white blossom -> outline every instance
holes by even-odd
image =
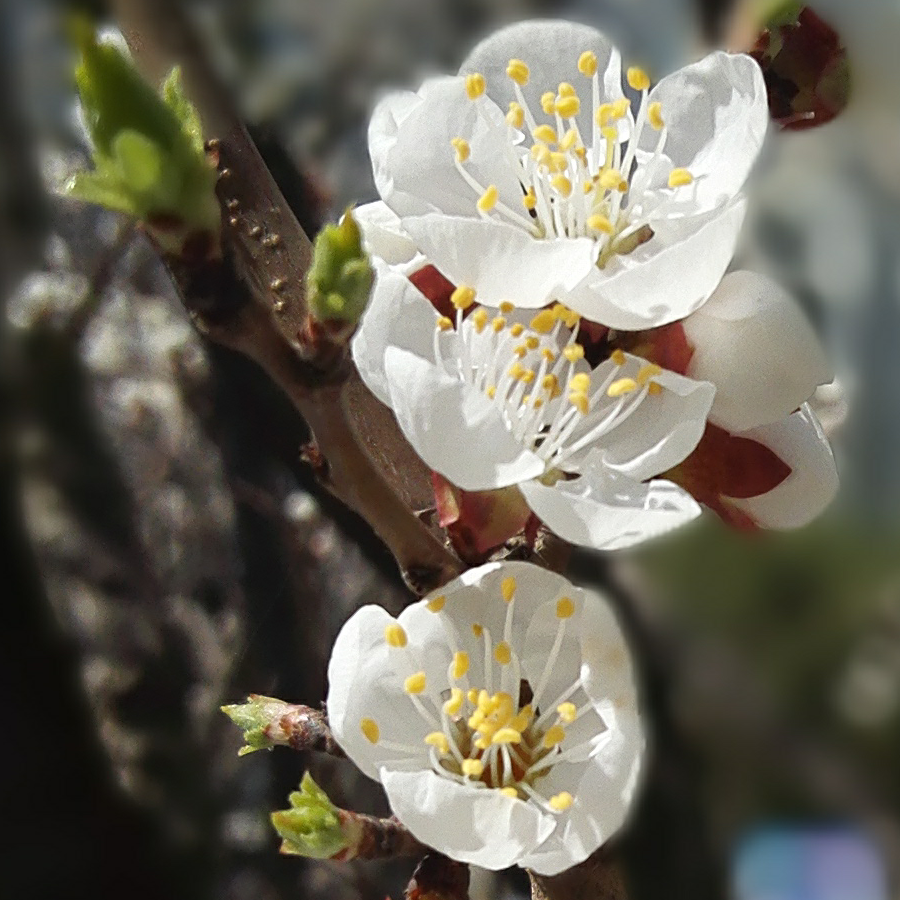
[[[364,606],[345,624],[335,643],[329,667],[328,716],[336,740],[362,772],[382,783],[394,814],[417,838],[454,859],[495,870],[517,864],[551,876],[582,861],[621,827],[629,811],[641,768],[644,742],[629,652],[611,609],[597,594],[574,587],[563,577],[526,563],[492,563],[470,571],[393,619],[380,606]]]

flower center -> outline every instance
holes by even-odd
[[[540,238],[592,237],[601,245],[597,263],[602,269],[614,255],[630,253],[654,235],[646,218],[672,191],[695,183],[689,170],[677,167],[668,171],[668,194],[650,188],[663,165],[669,166],[663,155],[668,133],[660,101],[648,102],[649,78],[641,68],[628,68],[627,83],[641,95],[635,116],[628,98],[603,103],[596,55],[588,50],[579,57],[578,69],[590,84],[592,101],[591,134],[582,134],[578,119],[583,104],[575,87],[565,82],[542,95],[540,103],[544,120],[540,122],[521,91],[531,78],[528,66],[521,60],[510,60],[507,68],[517,99],[509,104],[506,157],[522,188],[521,210],[502,203],[496,185],[482,185],[465,167],[471,151],[468,141],[462,136],[452,139],[456,168],[477,196],[476,211],[486,219],[501,217]],[[487,121],[484,77],[476,72],[466,77],[466,93]],[[638,152],[642,134],[648,127],[659,133],[653,152]]]
[[[418,658],[409,648],[404,628],[394,621],[385,630],[385,641],[398,655],[405,693],[431,729],[424,739],[431,769],[442,777],[480,789],[498,790],[510,798],[534,802],[549,811],[560,812],[570,807],[576,800],[567,790],[548,796],[540,790],[540,782],[559,762],[587,756],[605,725],[582,689],[580,676],[556,698],[546,697],[554,667],[560,655],[567,622],[577,610],[574,601],[566,596],[554,599],[557,631],[541,674],[533,685],[523,680],[519,653],[512,640],[517,584],[512,576],[501,581],[500,592],[506,611],[502,639],[496,642],[486,627],[473,622],[467,638],[462,641],[449,617],[443,614],[442,623],[455,654],[447,672],[449,688],[443,691],[430,684]],[[423,749],[383,740],[377,722],[365,717],[359,725],[367,740],[389,750],[421,756]],[[588,741],[572,741],[568,728],[587,714],[598,719]],[[482,685],[470,684],[470,660],[483,657]],[[441,615],[448,600],[438,596],[427,604],[432,613]]]
[[[560,303],[540,311],[525,323],[511,302],[501,304],[498,315],[492,316],[486,307],[474,307],[475,292],[464,286],[456,288],[450,300],[457,310],[455,323],[448,317],[439,318],[435,333],[435,359],[446,371],[482,393],[496,405],[512,435],[547,463],[547,471],[564,467],[572,456],[599,442],[641,408],[647,399],[661,395],[663,386],[654,380],[663,370],[616,349],[606,363],[592,371],[584,359],[584,347],[577,342],[579,316]]]

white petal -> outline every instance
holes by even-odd
[[[658,480],[643,484],[605,470],[599,464],[588,468],[584,476],[571,481],[561,481],[551,488],[534,481],[519,486],[532,509],[552,531],[569,542],[602,550],[623,549],[667,532],[691,520],[700,514],[700,507],[689,495],[670,482]]]
[[[392,810],[399,820],[420,840],[456,860],[495,870],[506,868],[519,862],[523,856],[537,847],[553,830],[555,823],[553,816],[540,810],[535,804],[506,797],[496,790],[480,789],[450,781],[431,772],[399,772],[384,769],[380,775]]]
[[[367,252],[392,265],[398,265],[409,262],[416,256],[417,250],[416,245],[403,230],[399,217],[381,200],[353,208],[353,215],[359,225],[362,232],[364,246]]]
[[[662,79],[650,93],[649,102],[660,101],[667,130],[665,153],[677,167],[687,168],[695,177],[696,199],[703,209],[710,210],[735,196],[741,188],[761,148],[769,120],[766,88],[759,65],[747,55],[732,55],[719,51]],[[641,139],[644,150],[651,150],[658,136],[649,130]]]
[[[740,199],[707,215],[656,223],[654,237],[630,254],[615,257],[605,269],[594,271],[564,299],[567,304],[586,318],[621,330],[641,330],[659,326],[683,318],[696,310],[714,291],[731,261],[745,211],[745,201]]]
[[[383,765],[413,769],[428,768],[427,748],[422,739],[431,729],[417,711],[403,689],[404,676],[395,674],[395,661],[390,658],[391,650],[385,643],[384,630],[393,620],[382,607],[366,606],[356,612],[342,628],[335,642],[328,668],[329,693],[326,701],[330,726],[335,738],[353,762],[370,778],[379,780],[379,768]],[[420,752],[407,754],[387,749],[381,744],[372,744],[362,733],[360,723],[363,718],[373,718],[379,725],[382,740],[406,744]]]
[[[560,83],[567,82],[574,86],[582,101],[578,124],[587,141],[591,132],[591,81],[580,73],[577,66],[580,55],[588,49],[597,55],[601,89],[601,102],[618,99],[623,96],[621,78],[621,59],[618,51],[604,35],[590,27],[572,22],[543,20],[518,23],[499,30],[477,45],[461,67],[461,73],[480,72],[485,76],[488,93],[504,111],[516,97],[512,82],[505,73],[509,59],[521,59],[530,67],[530,81],[523,89],[526,101],[539,123],[545,121],[540,104],[540,96],[547,91],[556,91]]]
[[[597,255],[597,244],[589,238],[536,239],[520,228],[502,221],[434,215],[403,219],[403,225],[424,253],[450,281],[474,287],[479,303],[496,306],[505,300],[513,300],[519,307],[534,308],[544,306],[559,293],[571,290],[593,270]]]
[[[462,136],[469,142],[471,154],[465,165],[470,174],[483,186],[495,185],[506,202],[520,204],[522,193],[518,179],[507,155],[510,144],[504,114],[486,97],[474,103],[467,98],[463,78],[445,77],[426,81],[417,95],[391,94],[376,107],[369,128],[369,146],[376,186],[383,200],[401,217],[421,215],[430,212],[476,216],[477,194],[456,170],[451,139]]]
[[[763,528],[784,529],[798,528],[809,523],[827,507],[837,492],[838,476],[831,448],[815,416],[806,404],[800,410],[781,422],[755,428],[739,435],[758,441],[768,447],[794,470],[781,485],[764,495],[744,500],[730,500],[736,507],[750,515]]]
[[[687,372],[691,377],[711,381],[717,386],[710,420],[732,433],[783,419],[809,399],[818,385],[829,381],[831,377],[826,356],[814,332],[797,303],[774,282],[756,273],[740,271],[728,274],[706,304],[683,322],[685,334],[694,351]]]
[[[372,261],[377,273],[371,299],[351,344],[353,358],[363,380],[372,392],[385,404],[390,404],[390,392],[385,371],[385,351],[392,346],[407,350],[429,362],[434,360],[433,341],[438,315],[431,303],[425,298],[406,276],[394,270],[376,258]]]
[[[456,376],[449,375],[435,365],[405,350],[390,346],[385,354],[385,369],[390,392],[390,405],[404,434],[427,465],[464,490],[484,490],[516,484],[543,474],[544,462],[514,438],[504,422],[497,406],[475,388],[462,384]]]

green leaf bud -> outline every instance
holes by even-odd
[[[342,826],[340,812],[307,772],[303,777],[299,790],[289,795],[290,809],[272,812],[271,821],[283,842],[280,852],[317,859],[329,859],[349,847],[350,843]]]

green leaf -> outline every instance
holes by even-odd
[[[161,180],[163,164],[163,154],[159,147],[150,139],[135,131],[126,130],[117,134],[113,142],[113,155],[121,171],[123,180],[133,191],[141,193],[148,192]]]
[[[73,176],[66,186],[66,194],[74,199],[104,207],[114,211],[137,217],[138,212],[133,200],[127,191],[116,187],[107,180],[96,173],[80,172]]]
[[[318,786],[307,771],[303,777],[299,791],[289,794],[290,809],[271,813],[271,821],[283,841],[281,852],[316,859],[329,859],[348,847],[350,843],[344,833],[338,809],[333,805],[325,792]]]
[[[176,116],[181,124],[182,131],[187,135],[194,150],[198,153],[204,153],[204,141],[200,118],[195,106],[191,102],[184,93],[180,67],[176,66],[171,71],[163,83],[161,92],[164,102]]]

